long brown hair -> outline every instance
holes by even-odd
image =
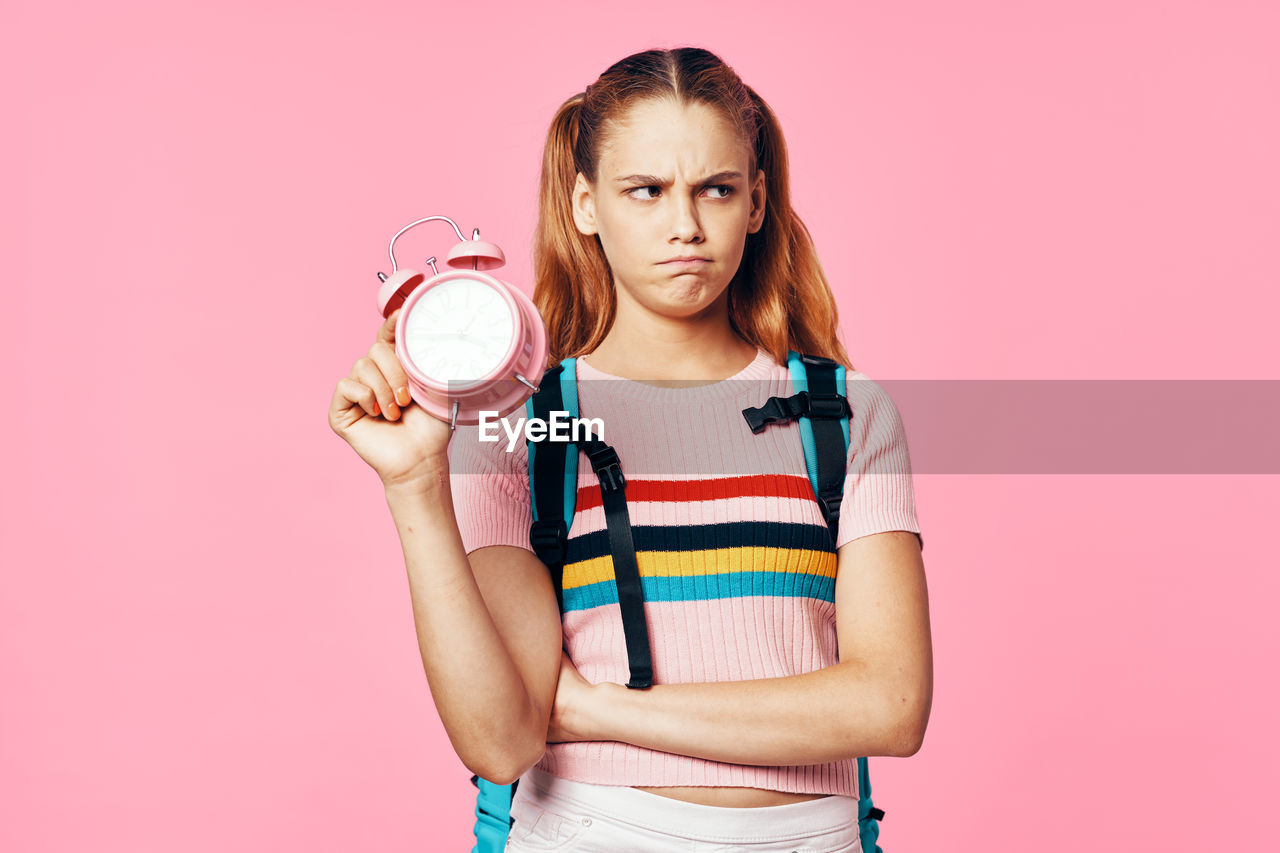
[[[787,350],[829,357],[851,368],[839,336],[837,305],[807,229],[790,204],[788,157],[782,131],[771,108],[718,56],[700,47],[638,52],[612,65],[584,91],[564,101],[551,122],[544,151],[539,194],[539,217],[533,248],[535,282],[533,299],[548,328],[551,367],[568,357],[591,353],[604,339],[614,320],[617,302],[611,270],[597,235],[582,235],[574,224],[571,196],[578,171],[594,185],[607,123],[621,118],[636,101],[666,97],[680,104],[699,103],[719,109],[735,126],[751,152],[748,177],[763,168],[767,187],[765,216],[760,230],[748,234],[741,265],[729,287],[728,310],[731,328],[745,340],[766,350],[784,364]]]

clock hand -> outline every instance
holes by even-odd
[[[465,334],[462,332],[446,332],[442,331],[429,333],[430,337],[445,337],[474,339],[479,337],[490,338],[507,338],[507,333],[491,332],[484,332]]]

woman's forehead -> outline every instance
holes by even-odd
[[[612,122],[601,149],[600,172],[602,177],[610,182],[632,174],[659,176],[667,180],[682,178],[690,181],[699,180],[724,171],[745,171],[748,152],[736,129],[718,110],[703,104],[691,104],[679,107],[668,101],[650,102],[634,105],[621,120]]]

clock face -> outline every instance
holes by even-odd
[[[432,379],[442,383],[467,383],[490,375],[498,368],[506,355],[516,332],[514,316],[506,301],[486,282],[469,278],[454,278],[431,287],[415,302],[405,321],[404,344],[416,367]]]

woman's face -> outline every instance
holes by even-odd
[[[661,316],[686,318],[699,316],[719,300],[740,266],[747,234],[760,230],[765,207],[765,176],[762,170],[748,176],[749,150],[728,121],[716,109],[699,103],[682,106],[665,99],[637,103],[622,120],[610,126],[602,148],[595,186],[579,172],[573,196],[574,221],[582,234],[597,234],[610,265],[621,305],[625,299]],[[690,263],[670,262],[679,255],[706,259]]]

